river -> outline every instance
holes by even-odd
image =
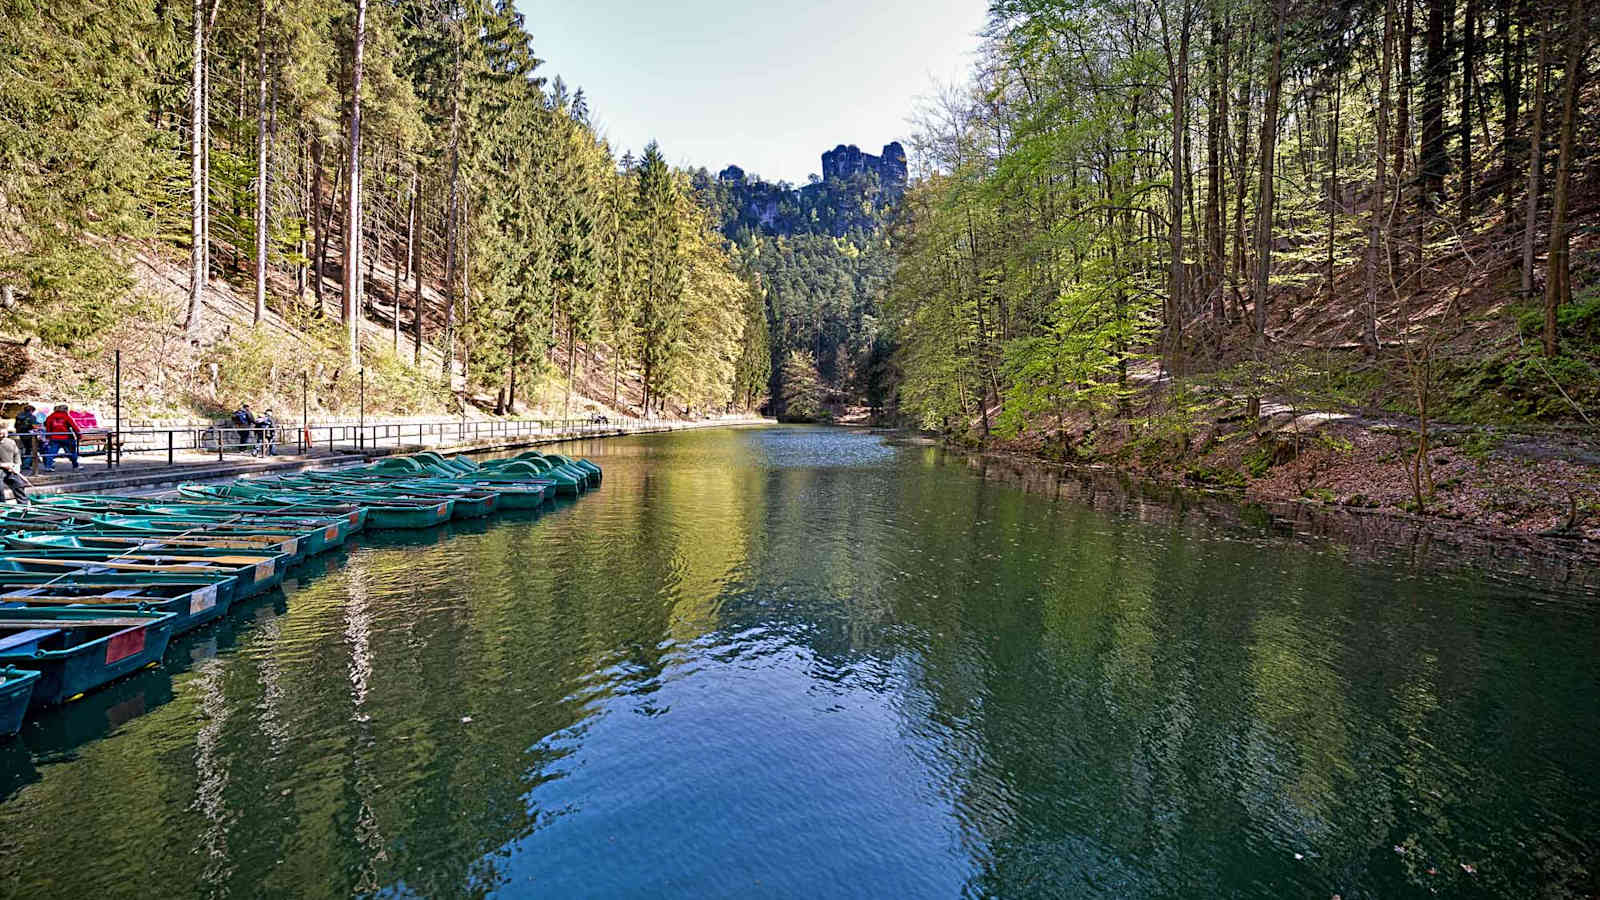
[[[1163,515],[1160,504],[1049,499],[981,474],[938,449],[842,429],[722,429],[591,442],[570,449],[605,466],[604,487],[572,503],[427,533],[374,533],[293,573],[283,590],[173,645],[164,665],[36,720],[0,749],[0,895],[15,897],[215,896],[880,897],[1580,897],[1600,894],[1600,615],[1591,588],[1505,574],[1460,560],[1440,568],[1291,534],[1255,518]]]

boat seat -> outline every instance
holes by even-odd
[[[51,629],[33,628],[0,637],[0,653],[13,652],[25,650],[45,639],[58,633],[60,629]]]

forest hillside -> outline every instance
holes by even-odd
[[[297,398],[308,381],[323,414],[349,411],[365,371],[369,406],[390,413],[539,408],[548,414],[573,411],[569,392],[633,415],[673,415],[755,401],[767,382],[768,361],[757,287],[684,172],[670,168],[657,146],[616,158],[591,123],[585,94],[544,76],[523,19],[510,5],[390,2],[245,4],[219,0],[185,6],[142,0],[4,5],[0,24],[0,283],[0,393],[107,405],[113,352],[122,349],[133,407],[152,415],[210,415],[245,398]]]
[[[913,421],[963,440],[1071,462],[1104,464],[1265,497],[1434,513],[1555,534],[1600,533],[1600,227],[1600,94],[1593,80],[1594,4],[1477,0],[1348,0],[1327,5],[1278,0],[1032,3],[995,0],[976,74],[931,103],[911,147],[931,175],[911,185],[892,232],[898,261],[886,308],[897,349],[899,410]]]

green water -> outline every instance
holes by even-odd
[[[35,721],[0,749],[0,895],[12,897],[225,896],[874,897],[1584,897],[1600,893],[1600,632],[1590,573],[1569,569],[1566,585],[1497,576],[1460,558],[1438,573],[1416,563],[1412,544],[1383,553],[1305,537],[1227,504],[1193,508],[1070,481],[994,479],[936,450],[839,430],[715,430],[576,446],[606,468],[603,489],[553,510],[416,534],[376,534],[299,570],[278,594],[175,644],[163,666]]]

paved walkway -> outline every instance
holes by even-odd
[[[318,447],[300,455],[292,443],[275,455],[257,458],[245,453],[225,453],[220,459],[215,451],[174,450],[170,465],[166,451],[125,455],[117,467],[108,467],[104,457],[83,457],[80,470],[73,471],[65,458],[58,458],[56,472],[29,475],[35,497],[56,493],[109,492],[140,489],[186,482],[199,482],[269,474],[284,474],[303,470],[353,464],[375,457],[429,449],[444,452],[482,451],[708,427],[725,427],[770,424],[772,420],[755,418],[732,418],[701,421],[665,421],[587,433],[555,433],[493,436],[460,443],[420,445],[403,437],[376,437],[360,448],[342,442],[334,448]]]

